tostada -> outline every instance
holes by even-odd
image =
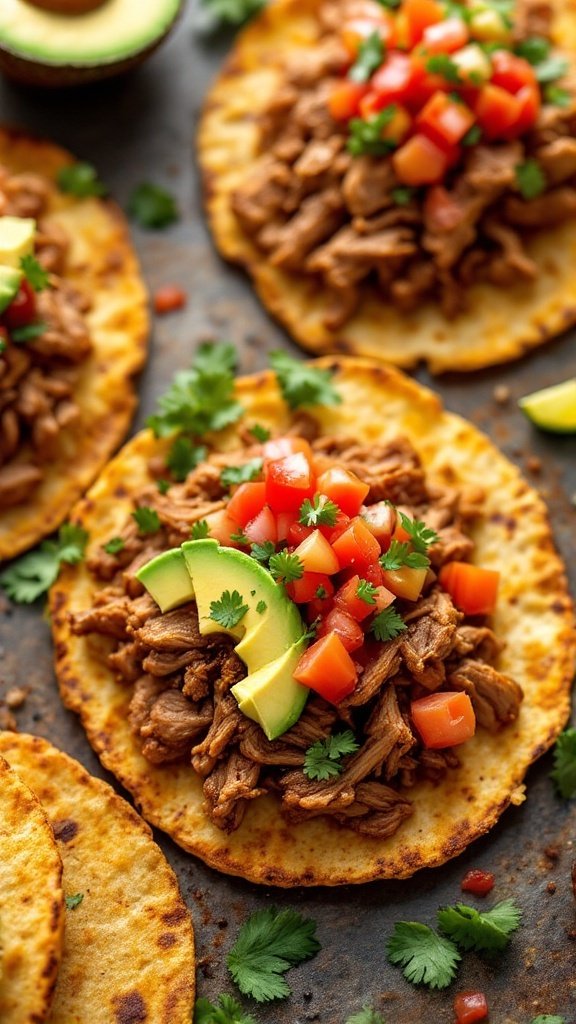
[[[90,534],[86,563],[66,568],[50,593],[57,671],[63,702],[77,712],[101,760],[133,795],[146,818],[214,867],[255,881],[276,885],[336,884],[410,875],[421,867],[441,864],[490,828],[509,804],[523,801],[523,777],[530,763],[551,745],[567,718],[576,642],[564,570],[553,546],[544,504],[511,463],[467,421],[445,411],[436,396],[398,372],[361,359],[337,358],[306,366],[277,353],[272,371],[233,382],[229,350],[201,348],[195,369],[179,373],[147,430],[133,438],[110,464],[72,515]]]

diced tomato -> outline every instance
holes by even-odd
[[[233,519],[243,527],[261,511],[265,503],[265,482],[247,482],[239,485],[228,503],[227,512]]]
[[[399,52],[393,52],[388,55],[384,63],[374,74],[371,81],[371,89],[382,97],[382,107],[395,102],[402,103],[409,94],[413,78],[413,66],[409,56]]]
[[[345,568],[349,566],[353,566],[361,571],[361,567],[365,566],[377,560],[380,554],[380,545],[361,518],[354,518],[342,534],[331,543],[339,562],[340,568]]]
[[[413,187],[429,184],[435,184],[443,180],[450,162],[449,155],[423,134],[417,133],[401,146],[392,156],[393,166],[400,183]]]
[[[475,114],[482,130],[486,137],[491,140],[507,138],[514,129],[520,118],[521,106],[517,97],[498,86],[489,83],[480,90],[475,107]]]
[[[330,597],[334,592],[334,585],[327,574],[305,571],[301,578],[291,582],[286,585],[287,592],[291,599],[297,603],[307,603],[316,600],[326,600],[317,598],[317,593],[319,589],[325,591],[326,597]]]
[[[334,605],[333,598],[329,596],[325,598],[314,598],[307,603],[306,612],[306,619],[309,624],[313,623],[319,618],[324,618],[333,607]]]
[[[341,31],[341,38],[345,48],[351,60],[356,59],[361,43],[377,32],[383,43],[388,47],[394,46],[396,34],[394,20],[386,11],[382,10],[380,17],[376,18],[371,17],[357,18],[352,18],[345,22]]]
[[[498,571],[490,570],[462,562],[450,562],[443,566],[439,574],[439,580],[442,587],[448,592],[459,609],[469,615],[490,615],[494,610],[497,599],[500,575]]]
[[[294,678],[298,681],[314,690],[331,703],[337,704],[354,689],[357,679],[357,669],[338,635],[332,632],[318,640],[307,649],[300,659],[294,673]]]
[[[334,501],[345,514],[352,517],[357,515],[364,500],[370,490],[370,486],[361,480],[352,472],[340,467],[332,467],[323,473],[318,479],[318,490]]]
[[[236,541],[232,540],[232,535],[239,533],[240,527],[238,523],[229,516],[226,509],[222,509],[206,516],[205,520],[208,525],[210,537],[217,540],[223,546],[238,548],[242,546]]]
[[[291,527],[298,522],[298,516],[293,512],[281,512],[276,514],[277,534],[278,541],[286,541],[288,538],[288,534]],[[295,543],[299,543],[302,537]]]
[[[422,37],[422,44],[430,55],[441,53],[452,53],[465,46],[469,39],[469,33],[465,21],[458,17],[450,17],[426,28]]]
[[[404,0],[402,7],[402,12],[406,20],[408,31],[408,45],[412,47],[421,40],[425,30],[432,25],[442,22],[445,17],[443,7],[434,0]]]
[[[410,56],[413,72],[409,91],[405,101],[410,110],[417,114],[433,94],[439,91],[448,92],[451,88],[450,83],[441,75],[429,72],[427,66],[429,54],[414,50]]]
[[[345,121],[358,115],[360,111],[360,103],[370,90],[367,83],[358,83],[344,78],[333,86],[328,99],[328,106],[331,116],[338,121]]]
[[[454,1001],[454,1008],[456,1015],[456,1024],[476,1024],[476,1022],[485,1021],[488,1016],[488,1007],[485,995],[480,992],[467,991],[456,995]]]
[[[517,92],[516,99],[520,105],[520,111],[518,119],[511,130],[516,138],[533,127],[539,115],[541,106],[541,97],[538,85],[526,85]]]
[[[343,533],[351,521],[351,517],[347,515],[343,512],[339,511],[336,519],[336,523],[332,526],[321,526],[320,529],[324,536],[333,544],[334,540]]]
[[[442,145],[454,146],[458,143],[473,125],[475,120],[474,114],[464,103],[455,101],[443,92],[436,92],[425,105],[416,119],[417,128],[434,141]]]
[[[311,464],[313,464],[313,453],[309,442],[304,438],[293,436],[285,436],[266,441],[263,446],[263,457],[265,462],[276,461],[298,452],[303,453]]]
[[[437,692],[411,702],[411,716],[425,746],[431,749],[440,749],[460,744],[471,738],[475,734],[476,719],[470,698],[464,691],[456,692]]]
[[[290,545],[298,545],[314,532],[314,528],[306,526],[298,521],[293,521],[287,531],[286,539]]]
[[[381,586],[383,580],[382,569],[378,561],[373,563],[362,568],[362,574],[364,579],[376,586]]]
[[[478,869],[472,869],[466,873],[460,885],[463,892],[470,892],[479,897],[485,896],[493,889],[495,882],[495,877],[492,873],[483,871]]]
[[[382,128],[380,134],[382,140],[397,144],[404,139],[410,130],[412,123],[412,116],[405,107],[398,103],[394,102],[392,116]],[[360,102],[360,116],[365,120],[370,120],[382,110],[387,105],[382,95],[372,91],[367,94]]]
[[[382,585],[376,587],[374,611],[378,613],[391,605],[397,596]]]
[[[183,289],[175,285],[167,284],[158,288],[154,293],[154,309],[157,314],[164,315],[182,308],[186,305],[187,297],[186,293]]]
[[[363,506],[360,511],[362,517],[368,527],[384,549],[389,546],[397,521],[397,517],[395,509],[389,502],[381,501],[369,506]]]
[[[313,496],[315,488],[314,474],[310,463],[303,451],[298,451],[283,458],[278,459],[265,464],[266,499],[271,508],[276,512],[299,510],[302,503],[305,499]]]
[[[524,59],[506,50],[497,50],[491,56],[493,72],[491,78],[491,84],[502,88],[511,93],[517,94],[525,85],[536,86],[536,78],[533,67]]]
[[[392,570],[382,569],[382,577],[384,586],[394,594],[399,597],[413,601],[416,601],[420,594],[428,571],[426,568],[411,568],[406,566],[396,570]]]
[[[335,604],[358,622],[363,620],[375,611],[375,602],[369,603],[358,596],[358,589],[360,582],[359,574],[355,574],[336,592],[334,600]]]
[[[364,633],[361,627],[356,620],[339,607],[335,607],[328,614],[326,618],[321,624],[318,631],[318,638],[333,633],[339,637],[343,645],[348,652],[356,650],[362,646],[364,642]]]
[[[277,532],[276,521],[273,512],[268,506],[264,506],[257,516],[245,525],[244,532],[250,543],[262,544],[268,541],[275,543],[277,542]]]
[[[316,529],[295,549],[294,554],[298,556],[307,571],[323,573],[331,576],[340,570],[339,560],[330,544],[320,531]]]
[[[397,523],[392,538],[402,543],[404,543],[411,540],[411,535],[405,529],[402,524],[400,517],[398,516]]]
[[[34,291],[29,283],[27,279],[23,279],[20,285],[18,292],[10,304],[3,313],[3,321],[10,331],[30,324],[35,319],[36,313],[36,300]]]

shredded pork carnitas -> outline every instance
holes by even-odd
[[[14,343],[9,339],[0,355],[0,510],[26,501],[42,480],[43,469],[53,456],[61,432],[72,428],[79,415],[74,395],[79,366],[91,352],[91,342],[84,316],[90,303],[64,280],[69,242],[65,231],[45,217],[53,185],[42,176],[28,173],[12,174],[0,166],[0,215],[36,219],[38,227],[35,242],[35,256],[44,269],[50,273],[49,286],[36,295],[36,322],[46,326],[42,333],[24,342]]]
[[[349,439],[320,437],[313,441],[316,471],[343,464],[371,486],[365,505],[386,499],[435,530],[439,539],[428,551],[432,566],[419,601],[396,601],[407,628],[389,642],[369,641],[355,690],[336,707],[312,693],[298,723],[276,741],[268,741],[260,727],[241,713],[229,688],[245,675],[245,667],[233,650],[233,640],[218,633],[201,636],[194,602],[163,615],[135,577],[136,570],[154,555],[189,538],[191,524],[223,506],[228,493],[219,479],[222,466],[242,463],[260,454],[260,447],[252,445],[232,454],[214,455],[162,495],[153,484],[138,496],[138,504],[155,508],[162,526],[156,534],[142,537],[133,518],[122,531],[123,549],[113,555],[101,548],[88,562],[98,587],[92,608],[73,617],[72,626],[75,635],[98,633],[111,638],[108,663],[120,684],[131,688],[130,723],[144,755],[153,765],[185,759],[204,780],[205,811],[217,827],[229,832],[239,827],[249,801],[269,792],[277,794],[287,820],[295,823],[323,814],[365,835],[382,838],[393,835],[412,811],[408,790],[422,777],[437,781],[460,762],[454,749],[424,749],[413,729],[409,715],[410,701],[438,690],[465,690],[471,698],[479,725],[494,732],[516,719],[523,692],[494,666],[503,645],[483,620],[466,621],[437,581],[435,571],[448,561],[469,559],[474,548],[465,526],[478,512],[478,496],[427,484],[417,452],[406,439],[365,447]],[[342,728],[353,730],[360,749],[344,759],[342,774],[326,781],[311,780],[302,770],[307,749]],[[150,469],[165,474],[165,467],[155,466]]]
[[[367,286],[405,313],[415,309],[428,299],[439,301],[446,317],[454,317],[465,308],[467,287],[484,279],[501,288],[536,279],[539,269],[524,247],[532,232],[558,225],[576,214],[576,112],[573,94],[565,107],[543,104],[534,128],[515,141],[474,144],[447,178],[441,205],[431,201],[431,188],[415,190],[399,206],[394,196],[399,184],[389,156],[351,155],[347,150],[348,126],[332,119],[328,107],[329,94],[350,62],[337,34],[347,15],[359,14],[355,0],[325,3],[320,12],[322,35],[316,49],[286,63],[284,81],[261,120],[260,162],[232,196],[232,207],[241,226],[274,266],[288,272],[313,276],[327,288],[331,300],[326,327],[338,330],[353,314]],[[551,4],[546,0],[518,0],[514,18],[516,43],[532,36],[550,38]],[[535,198],[523,199],[518,190],[516,168],[534,159],[543,173],[547,188]]]

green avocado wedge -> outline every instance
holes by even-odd
[[[167,551],[160,554],[140,568],[136,574],[137,579],[142,583],[159,606],[163,613],[174,609],[194,598],[194,588],[181,547]]]
[[[309,690],[295,680],[293,674],[300,658],[306,647],[306,640],[301,638],[287,651],[274,661],[269,663],[236,684],[230,689],[239,703],[240,711],[260,725],[269,740],[274,740],[293,726],[299,718],[305,706]]]

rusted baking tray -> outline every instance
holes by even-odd
[[[194,918],[197,939],[199,993],[213,999],[232,988],[224,959],[241,923],[252,910],[271,905],[295,908],[316,919],[322,950],[315,959],[289,973],[293,998],[251,1010],[261,1022],[341,1024],[366,1002],[376,1006],[388,1024],[453,1023],[452,990],[436,993],[412,987],[386,961],[385,942],[396,920],[420,920],[433,924],[438,906],[458,900],[464,871],[474,866],[496,873],[499,898],[515,896],[523,910],[525,924],[495,967],[469,954],[460,972],[458,989],[479,988],[488,994],[493,1024],[528,1024],[537,1013],[563,1013],[571,1024],[576,1020],[576,909],[570,881],[576,810],[557,799],[548,775],[552,763],[549,755],[529,773],[527,803],[507,812],[492,833],[445,867],[420,873],[413,880],[334,889],[270,891],[216,873],[157,836],[178,876]],[[190,297],[186,310],[157,322],[149,365],[141,381],[141,405],[136,427],[141,425],[175,370],[189,363],[198,341],[211,336],[235,341],[243,372],[264,366],[268,349],[292,346],[261,309],[244,275],[222,264],[212,248],[203,219],[197,173],[193,163],[194,128],[203,94],[231,40],[200,38],[194,31],[196,8],[192,5],[168,44],[132,78],[60,94],[0,84],[0,119],[54,139],[95,164],[121,203],[142,179],[163,184],[177,197],[183,218],[168,232],[136,232],[136,242],[151,290],[163,283],[181,283]],[[576,374],[576,346],[574,333],[507,367],[464,377],[445,377],[434,383],[449,408],[471,417],[522,468],[547,499],[558,545],[568,565],[573,593],[576,587],[576,437],[538,434],[516,408],[517,397]],[[75,718],[61,707],[54,679],[48,624],[37,607],[5,609],[0,614],[0,698],[16,683],[31,687],[30,697],[17,715],[19,728],[45,736],[81,760],[93,773],[104,776]],[[509,402],[496,402],[495,387],[509,390]]]

